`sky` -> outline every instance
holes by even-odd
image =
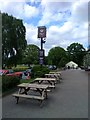
[[[75,43],[77,42],[81,44],[87,49],[88,45],[88,2],[89,0],[48,0],[11,0],[3,1],[5,0],[0,0],[0,11],[6,13],[7,13],[10,15],[12,15],[17,18],[23,20],[23,23],[26,29],[26,39],[28,44],[34,44],[40,47],[40,39],[37,38],[38,31],[38,27],[41,26],[46,26],[47,30],[46,39],[46,41],[44,45],[45,53],[45,55],[48,55],[49,50],[54,47],[59,46],[65,49],[66,50],[69,45],[75,42]]]

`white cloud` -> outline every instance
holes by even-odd
[[[41,1],[41,5],[44,9],[45,7],[45,11],[53,12],[57,11],[58,12],[67,10],[69,8],[70,9],[72,2],[68,2],[67,0],[67,2],[63,2],[62,0],[62,2],[54,0],[53,1],[43,0]]]
[[[38,22],[38,25],[33,25],[33,23],[26,23],[26,21],[25,22],[24,24],[26,28],[26,37],[28,44],[34,44],[40,47],[40,41],[37,37],[37,26],[42,25],[46,25],[46,28],[48,25],[47,31],[47,35],[46,42],[44,45],[45,50],[47,55],[49,50],[53,47],[55,46],[59,46],[64,48],[66,49],[68,45],[69,45],[74,42],[79,42],[85,46],[85,48],[88,43],[88,2],[87,4],[86,0],[82,0],[85,2],[83,2],[80,0],[74,0],[74,2],[69,2],[66,0],[67,2],[58,2],[55,0],[51,0],[51,2],[47,0],[41,0],[41,4],[37,7],[33,5],[33,4],[39,0],[14,0],[14,2],[8,2],[12,0],[8,0],[6,1],[0,0],[0,9],[2,12],[6,12],[16,17],[24,20],[29,20],[29,19],[34,17],[37,19],[40,14],[41,18]],[[26,3],[27,2],[28,2],[31,1],[31,5]],[[58,24],[54,24],[54,22],[58,22]],[[24,2],[19,2],[22,1]],[[53,21],[53,25],[52,23]],[[16,1],[18,2],[15,2]],[[53,1],[55,2],[52,2]],[[65,12],[66,11],[68,12]],[[69,12],[71,13],[68,13]]]
[[[64,48],[65,50],[67,47],[68,46],[72,43],[77,42],[78,42],[82,44],[86,47],[88,44],[88,25],[86,22],[82,27],[82,25],[78,27],[76,25],[72,25],[72,23],[70,22],[66,22],[62,27],[54,26],[50,26],[47,32],[48,32],[46,41],[45,46],[45,48],[48,48],[48,50],[52,48],[54,46],[59,46]]]
[[[60,33],[63,34],[67,33],[68,32],[72,31],[72,30],[75,25],[71,22],[65,22],[63,26],[61,27],[60,28]]]
[[[23,6],[25,2],[20,3],[22,4],[18,3],[18,4],[15,2],[9,2],[10,0],[5,1],[1,0],[0,1],[0,8],[1,12],[5,12],[11,15],[11,14],[15,16],[17,15],[17,17],[19,13],[19,15],[23,13]],[[20,15],[20,17],[21,17],[21,16]]]
[[[37,37],[37,30],[39,29],[31,24],[24,23],[24,25],[26,29],[26,39],[29,45],[30,44],[34,44],[40,47],[40,41]]]
[[[71,10],[71,17],[69,18],[67,18],[67,22],[65,22],[61,27],[58,23],[58,25],[52,25],[48,28],[47,33],[47,37],[46,42],[44,46],[44,47],[46,51],[46,55],[47,55],[49,50],[53,47],[56,46],[60,46],[66,49],[71,43],[76,42],[80,42],[82,44],[88,44],[87,31],[87,14],[88,16],[87,11],[87,3],[84,3],[76,4],[76,2],[74,3],[49,3],[47,4],[46,2],[45,7],[43,4],[43,8],[44,8],[42,19],[39,22],[39,24],[44,25],[42,24],[47,24],[53,21],[58,21],[62,20],[63,16],[63,14],[59,12],[62,11],[62,12],[69,9]],[[57,11],[56,12],[56,13],[53,12]],[[65,9],[64,7],[65,4]]]
[[[20,3],[18,2],[22,3],[21,2],[27,3],[25,2],[37,3],[35,2],[40,2],[40,0],[15,0],[11,1],[13,0],[8,0],[6,1],[0,0],[0,4],[2,2],[6,3],[11,2],[15,2],[13,3],[17,2]]]
[[[30,18],[28,17],[33,17],[37,15],[38,15],[39,12],[37,8],[29,5],[27,4],[25,5],[24,6],[24,16]]]
[[[82,22],[88,22],[88,2],[83,2],[79,1],[81,2],[75,2],[72,6],[72,15],[71,20],[73,23],[76,22],[79,24],[82,24]]]
[[[46,25],[53,21],[58,21],[62,20],[63,16],[64,18],[65,13],[64,12],[69,9],[71,9],[72,2],[54,2],[56,1],[52,2],[49,2],[46,0],[47,1],[43,0],[41,2],[41,6],[43,10],[42,12],[42,16],[41,20],[40,20],[38,25],[46,24],[44,25]]]
[[[12,2],[8,2],[11,0],[5,1],[0,0],[0,8],[1,12],[5,12],[9,14],[10,15],[12,15],[17,18],[25,20],[23,19],[31,19],[29,18],[34,17],[38,15],[39,13],[39,8],[38,10],[35,6],[31,6],[25,2],[27,1],[25,0],[22,1],[24,2],[14,2],[16,1]]]

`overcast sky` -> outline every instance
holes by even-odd
[[[74,2],[72,2],[69,0],[62,0],[65,2],[63,2],[60,0],[19,0],[9,0],[3,1],[5,0],[0,0],[0,8],[1,12],[4,12],[14,16],[15,17],[23,20],[23,23],[26,28],[26,39],[28,44],[34,44],[40,47],[40,41],[37,37],[37,27],[40,26],[46,26],[47,30],[47,35],[46,42],[44,45],[45,51],[45,55],[47,55],[49,50],[53,47],[58,46],[62,47],[65,49],[72,43],[77,42],[81,44],[86,48],[88,47],[88,1],[90,0],[71,0]]]

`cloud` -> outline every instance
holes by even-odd
[[[71,9],[71,15],[69,19],[68,17],[66,22],[63,22],[65,23],[61,26],[50,26],[49,29],[49,35],[47,39],[48,43],[46,44],[50,44],[52,43],[53,44],[48,46],[51,47],[54,45],[54,46],[58,46],[58,45],[66,49],[68,45],[69,47],[69,45],[74,42],[78,42],[84,45],[84,47],[87,47],[88,43],[88,4],[87,2],[81,3],[83,2],[73,2],[75,3],[71,4],[70,11]],[[51,38],[51,42],[50,41]],[[54,43],[53,41],[54,39]]]
[[[26,39],[28,44],[34,44],[40,47],[40,41],[37,37],[37,33],[38,29],[36,26],[34,26],[31,24],[24,23],[24,25],[26,29]]]
[[[38,25],[42,25],[42,24],[46,25],[53,21],[58,21],[62,20],[65,15],[65,11],[69,10],[71,8],[72,2],[54,2],[56,1],[52,2],[49,2],[46,0],[47,1],[43,0],[41,2],[41,6],[43,10],[42,12],[42,16],[41,20],[40,20]]]
[[[14,2],[8,2],[12,0],[8,0],[6,1],[0,0],[0,9],[2,12],[6,12],[11,15],[12,15],[17,18],[23,19],[25,27],[26,27],[26,37],[28,44],[34,44],[40,47],[40,41],[37,37],[37,26],[45,25],[47,28],[47,35],[46,42],[44,45],[45,50],[45,54],[47,55],[49,50],[53,47],[58,46],[62,47],[66,49],[70,44],[74,42],[78,42],[82,44],[86,47],[87,47],[88,43],[88,2],[85,1],[87,0],[82,0],[85,2],[83,2],[80,0],[74,0],[74,2],[68,2],[68,0],[65,1],[67,2],[58,2],[55,0],[50,0],[48,3],[48,0],[39,0],[42,2],[38,3],[38,0],[19,0],[19,3],[18,0],[14,0]],[[33,21],[30,21],[32,17],[32,20],[39,22],[37,24],[33,24]],[[30,4],[27,3],[31,2],[30,3]],[[27,19],[27,23],[26,21]],[[15,2],[16,1],[18,2]],[[22,1],[24,2],[21,2]],[[39,5],[36,5],[37,4]]]
[[[17,18],[25,20],[23,19],[29,19],[38,15],[39,13],[39,9],[38,9],[34,6],[32,6],[28,4],[27,4],[26,0],[23,0],[23,2],[14,2],[16,1],[12,2],[9,0],[6,1],[0,0],[0,8],[1,12],[4,12],[10,14],[8,15],[12,15]]]
[[[76,24],[74,24],[71,22],[65,22],[63,26],[61,27],[60,28],[60,33],[63,34],[67,33],[71,31],[72,31],[72,30],[75,25]]]
[[[88,2],[83,2],[79,1],[81,2],[75,2],[72,6],[72,15],[71,20],[73,23],[76,22],[79,24],[82,24],[84,22],[88,22]]]
[[[70,9],[72,2],[67,2],[69,1],[65,2],[61,2],[58,0],[59,1],[54,0],[50,1],[46,0],[42,0],[41,2],[41,6],[46,10],[44,11],[55,12],[57,11],[58,12],[67,10],[69,8]]]
[[[24,16],[30,18],[28,17],[33,17],[37,15],[38,15],[39,12],[37,8],[33,6],[31,6],[27,4],[25,5],[24,6]]]
[[[11,14],[15,16],[17,15],[17,16],[23,13],[23,6],[25,2],[23,2],[20,4],[18,3],[17,5],[16,2],[10,2],[10,0],[5,1],[1,0],[0,1],[0,8],[1,12],[4,12],[9,14],[10,16]],[[21,17],[21,16],[20,15],[20,17]]]
[[[66,51],[67,46],[68,46],[72,43],[77,42],[83,44],[85,48],[87,47],[88,43],[88,25],[87,23],[83,24],[83,27],[82,25],[78,27],[70,22],[66,22],[62,27],[56,26],[50,26],[47,31],[48,32],[46,41],[45,46],[45,48],[48,48],[47,52],[48,51],[54,46],[58,46],[63,47]],[[45,53],[48,54],[48,53],[49,52]]]

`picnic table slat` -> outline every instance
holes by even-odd
[[[56,79],[54,78],[36,78],[35,81],[41,81],[39,80],[44,81],[56,81]]]
[[[27,98],[36,99],[43,100],[45,98],[43,96],[39,96],[31,95],[19,94],[13,94],[14,97],[20,97]]]
[[[29,88],[27,87],[34,88],[38,88],[47,89],[48,87],[48,85],[43,84],[45,85],[41,84],[33,84],[27,83],[29,84],[25,83],[27,84],[21,83],[23,84],[19,84],[18,87],[24,87]]]

